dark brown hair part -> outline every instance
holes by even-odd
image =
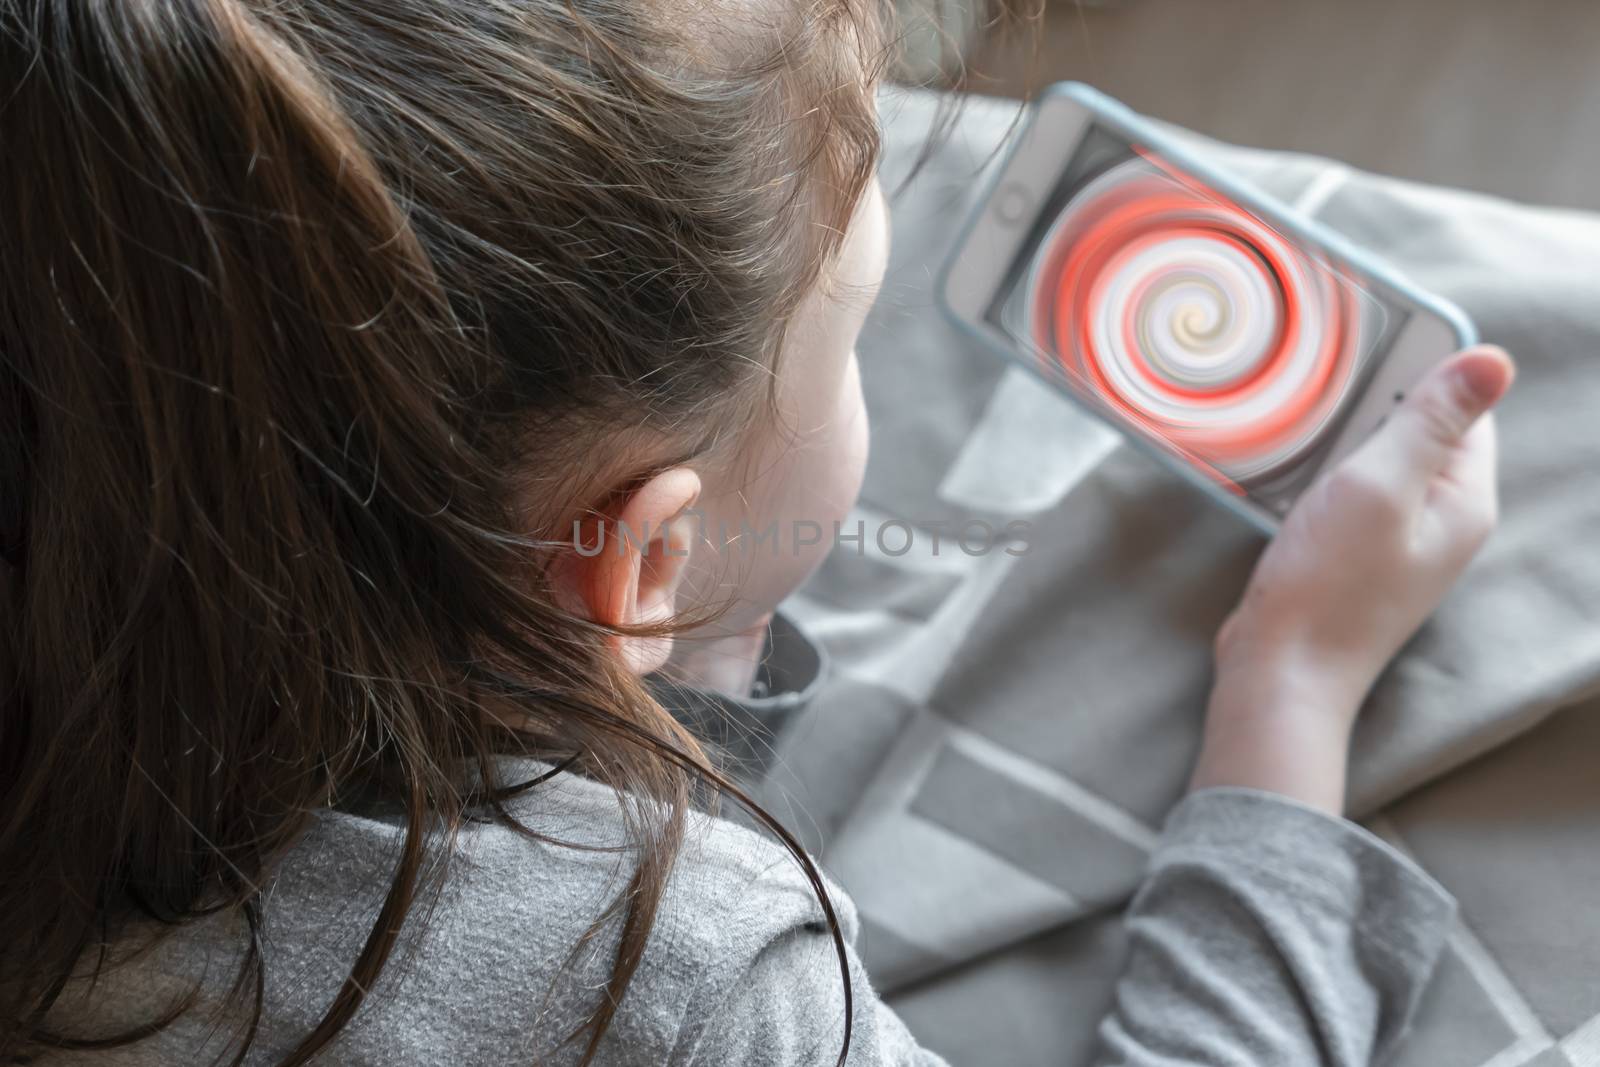
[[[242,912],[253,937],[235,988],[250,1020],[262,1011],[259,887],[320,811],[374,787],[404,806],[404,845],[380,913],[341,992],[285,1063],[307,1063],[348,1024],[431,885],[463,820],[481,813],[514,824],[504,802],[538,784],[501,781],[495,755],[538,753],[611,784],[625,799],[637,866],[611,914],[622,926],[611,981],[578,1039],[591,1059],[638,965],[691,808],[704,789],[743,796],[606,647],[607,630],[561,608],[544,573],[564,522],[597,491],[582,462],[610,426],[648,426],[691,443],[753,417],[794,310],[828,264],[875,166],[878,144],[872,93],[891,23],[883,0],[762,1],[730,46],[706,55],[690,15],[630,0],[0,0],[0,446],[0,1057],[133,1040],[170,1020],[114,1036],[56,1032],[48,1019],[63,990],[130,920],[175,927],[223,908]],[[848,993],[843,941],[821,875],[793,838],[757,811],[806,871],[831,924]],[[242,1062],[256,1024],[247,1020],[235,1046]]]

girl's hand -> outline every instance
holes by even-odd
[[[1350,727],[1379,672],[1430,614],[1490,533],[1497,516],[1495,430],[1489,410],[1509,388],[1514,372],[1510,357],[1498,347],[1480,346],[1457,355],[1428,374],[1373,436],[1303,495],[1261,557],[1241,602],[1222,627],[1216,641],[1217,672],[1194,786],[1235,785],[1269,789],[1335,812],[1342,809]]]

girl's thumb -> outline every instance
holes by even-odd
[[[1504,395],[1514,378],[1514,366],[1508,354],[1498,346],[1484,345],[1464,350],[1434,368],[1417,383],[1379,431],[1370,438],[1346,462],[1365,470],[1367,478],[1403,498],[1420,497],[1445,466],[1474,423]]]
[[[1425,479],[1441,470],[1452,449],[1463,439],[1476,421],[1505,395],[1515,377],[1515,368],[1510,356],[1499,346],[1481,345],[1463,351],[1431,370],[1411,392],[1390,420],[1397,446],[1407,452],[1408,466]]]

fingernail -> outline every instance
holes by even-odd
[[[1487,407],[1495,403],[1507,389],[1512,377],[1511,365],[1508,355],[1500,348],[1486,347],[1475,351],[1473,355],[1461,361],[1455,371],[1459,381],[1467,393],[1481,405]]]

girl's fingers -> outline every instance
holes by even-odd
[[[1411,391],[1382,427],[1349,458],[1372,481],[1386,486],[1408,504],[1420,502],[1434,482],[1465,454],[1471,457],[1482,451],[1483,433],[1471,448],[1463,450],[1470,433],[1489,409],[1505,394],[1514,376],[1514,366],[1507,352],[1495,346],[1481,346],[1466,350],[1432,369]],[[1485,475],[1482,459],[1474,458],[1470,469],[1459,472],[1479,484]],[[1493,476],[1493,430],[1488,431],[1488,475]]]
[[[1452,450],[1436,484],[1464,499],[1479,501],[1491,506],[1496,503],[1497,487],[1497,427],[1493,412],[1481,417],[1471,428],[1458,446]]]
[[[1430,552],[1453,558],[1464,553],[1468,556],[1475,552],[1496,523],[1498,514],[1497,471],[1497,432],[1493,414],[1481,417],[1450,457],[1425,501],[1421,528]]]

